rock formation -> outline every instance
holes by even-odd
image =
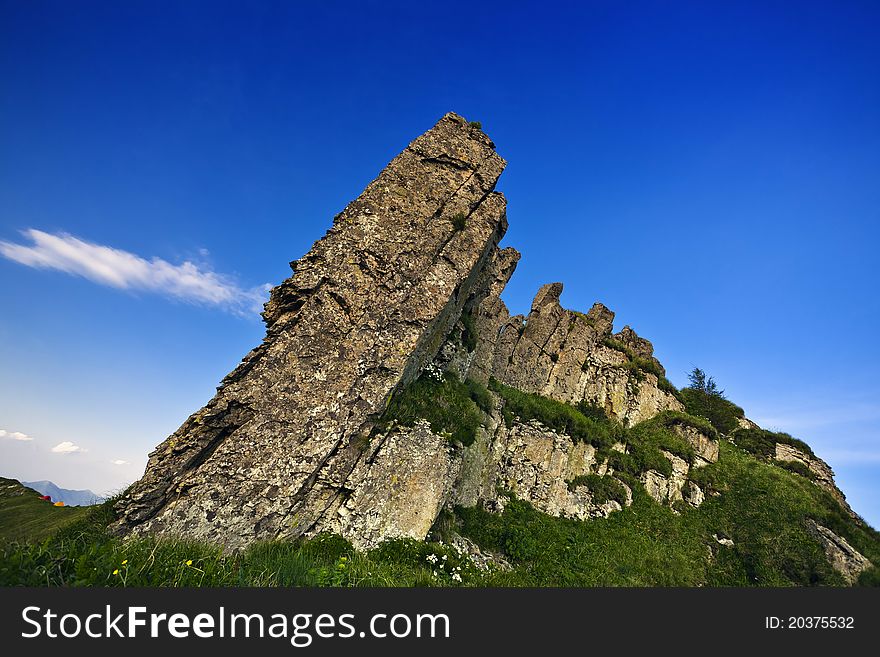
[[[514,249],[497,247],[506,230],[505,198],[494,190],[505,163],[481,128],[449,113],[402,152],[334,220],[332,227],[303,258],[290,264],[294,274],[274,289],[265,307],[266,336],[221,383],[215,396],[151,453],[146,472],[118,503],[118,532],[176,535],[213,541],[235,550],[259,540],[293,538],[325,531],[340,534],[362,549],[399,536],[424,539],[444,507],[478,505],[500,511],[512,494],[548,514],[583,520],[610,514],[633,502],[632,485],[639,484],[660,504],[700,506],[706,495],[691,478],[693,471],[719,459],[719,440],[714,430],[681,413],[684,408],[648,341],[628,327],[613,333],[614,313],[598,302],[585,314],[561,307],[562,283],[545,284],[537,293],[527,316],[511,316],[500,295],[521,257]],[[490,393],[472,444],[459,444],[421,419],[404,426],[380,421],[392,401],[424,372],[453,373],[455,380],[505,387],[598,412],[621,428],[659,419],[679,449],[664,445],[653,462],[628,478],[614,465],[635,457],[627,442],[596,444],[510,412],[502,394]],[[853,548],[821,526],[816,528],[831,559],[852,573],[864,565]],[[802,453],[782,450],[776,459],[802,461],[828,490],[835,490],[830,468]]]
[[[239,547],[256,540],[300,535],[319,527],[335,514],[362,459],[376,456],[363,448],[371,428],[370,418],[381,412],[394,389],[409,382],[436,354],[468,298],[474,295],[506,229],[505,199],[493,189],[505,165],[485,133],[450,113],[396,157],[366,189],[335,218],[333,227],[303,258],[290,264],[295,274],[274,289],[263,314],[267,327],[266,337],[222,383],[215,397],[152,453],[145,474],[120,505],[120,527],[138,531],[189,535]]]

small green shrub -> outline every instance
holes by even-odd
[[[595,327],[595,321],[590,317],[588,315],[581,312],[572,310],[573,318],[576,320],[581,320],[591,326]]]
[[[712,438],[718,439],[718,432],[710,422],[704,418],[696,417],[687,413],[672,411],[664,411],[659,414],[650,420],[648,420],[660,423],[671,429],[676,424],[689,426]]]
[[[603,504],[612,500],[617,501],[619,504],[624,505],[627,497],[625,489],[621,482],[611,476],[601,476],[594,474],[589,474],[576,477],[572,480],[568,482],[568,489],[572,491],[579,486],[585,486],[590,491],[593,501],[597,504]]]
[[[785,432],[771,432],[776,442],[780,443],[787,444],[814,458],[817,457],[816,456],[810,446],[805,442],[793,437],[789,434]]]
[[[658,388],[670,394],[675,397],[678,401],[684,404],[683,398],[679,390],[664,376],[658,376]]]
[[[462,325],[461,338],[462,344],[468,352],[472,352],[477,348],[478,337],[475,325],[475,321],[471,312],[463,312],[460,317],[460,321]]]
[[[455,232],[459,232],[464,230],[466,226],[467,219],[467,215],[463,212],[458,212],[453,216],[451,221]]]
[[[726,435],[736,430],[739,426],[738,420],[744,417],[743,409],[723,397],[692,388],[683,388],[680,392],[680,399],[684,405],[687,413],[693,416],[706,418],[720,433]]]
[[[491,394],[486,387],[469,378],[465,382],[470,398],[477,406],[481,410],[486,413],[491,413],[494,408],[494,400]]]
[[[660,452],[659,448],[654,445],[638,442],[628,443],[628,453],[612,450],[607,453],[609,463],[616,473],[621,472],[636,477],[649,470],[654,470],[667,477],[671,476],[673,470],[670,461]]]
[[[689,375],[690,385],[679,392],[678,398],[685,406],[687,413],[694,416],[705,418],[716,428],[719,433],[726,435],[736,430],[740,426],[738,421],[744,417],[744,410],[724,397],[724,391],[719,388],[714,379],[699,368],[695,367]]]
[[[610,418],[603,408],[593,403],[582,400],[576,404],[575,407],[581,414],[590,419],[600,423],[614,425],[619,427],[619,424],[616,419]]]
[[[482,130],[482,125],[480,121],[469,121],[468,124],[471,128],[479,130]]]
[[[775,446],[776,442],[773,438],[771,432],[758,428],[739,428],[731,434],[731,438],[735,444],[750,453],[765,459],[775,458]]]
[[[628,360],[634,360],[635,355],[630,348],[623,343],[611,337],[605,337],[603,340],[603,344],[609,348],[621,352],[626,356]]]
[[[876,566],[873,566],[861,573],[857,582],[859,586],[868,587],[880,587],[880,567]]]
[[[645,376],[644,372],[634,360],[627,360],[621,367],[626,370],[629,377],[631,377],[629,381],[641,382],[645,380]]]

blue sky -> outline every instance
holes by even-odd
[[[149,451],[213,394],[214,386],[264,334],[254,308],[265,284],[278,284],[341,210],[398,151],[450,109],[481,122],[510,164],[498,186],[509,198],[510,229],[504,242],[525,254],[504,296],[513,311],[526,311],[538,286],[563,280],[565,306],[583,310],[599,299],[617,312],[617,329],[628,323],[652,341],[674,384],[684,385],[688,369],[699,364],[758,422],[807,440],[833,466],[855,509],[880,526],[880,360],[877,244],[880,237],[880,42],[875,37],[880,11],[876,2],[660,2],[506,3],[87,2],[0,1],[0,303],[0,474],[105,492],[140,476]]]

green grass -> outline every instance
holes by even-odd
[[[339,536],[321,535],[308,540],[262,543],[236,554],[224,553],[219,547],[197,542],[147,537],[124,540],[110,535],[105,527],[115,518],[112,501],[84,510],[79,518],[42,541],[0,541],[0,585],[117,586],[751,586],[840,585],[843,581],[828,565],[822,547],[809,532],[806,521],[810,517],[840,535],[875,563],[880,563],[880,536],[872,529],[856,524],[827,493],[804,478],[757,459],[751,454],[723,440],[719,462],[695,471],[721,495],[708,497],[701,507],[677,513],[654,502],[634,480],[626,479],[633,491],[633,505],[604,518],[584,522],[544,515],[525,502],[511,497],[500,515],[478,508],[456,508],[454,515],[444,513],[436,526],[441,535],[455,530],[508,560],[514,569],[482,572],[443,543],[391,540],[370,551],[357,551]],[[862,575],[860,584],[880,584],[880,572],[875,567]],[[736,544],[729,548],[718,545],[711,535],[728,535]],[[597,491],[614,479],[599,476],[589,482]]]
[[[456,509],[460,530],[484,548],[500,552],[514,564],[513,573],[498,573],[489,578],[489,583],[540,586],[775,586],[842,585],[842,580],[829,566],[821,546],[809,532],[805,519],[812,518],[841,535],[875,563],[880,563],[880,537],[874,530],[854,524],[830,496],[807,480],[760,461],[729,443],[722,442],[719,462],[697,470],[724,492],[720,496],[707,498],[702,506],[677,514],[651,500],[640,486],[633,485],[634,505],[601,519],[584,522],[548,517],[521,500],[511,500],[499,516],[475,507]],[[732,549],[718,545],[711,535],[724,534],[735,540]],[[874,569],[863,574],[860,583],[870,584],[880,580],[880,574]]]
[[[654,470],[668,477],[672,474],[672,463],[663,455],[662,450],[680,457],[689,463],[693,463],[695,455],[694,450],[688,442],[672,429],[677,423],[693,426],[711,436],[715,435],[714,429],[701,419],[673,411],[666,411],[650,419],[635,425],[625,430],[623,438],[628,453],[622,453],[615,450],[603,450],[599,456],[609,458],[609,462],[616,472],[624,473],[636,478],[647,470]]]
[[[784,432],[774,432],[758,428],[742,428],[732,432],[731,437],[735,443],[747,451],[766,459],[775,459],[775,443],[782,443],[790,445],[810,456],[816,457],[809,445]]]
[[[89,507],[56,507],[51,503],[41,500],[38,492],[23,486],[16,480],[0,478],[0,540],[40,540],[53,534],[60,529],[81,517]]]
[[[574,440],[589,443],[598,448],[609,447],[622,437],[622,427],[606,420],[600,420],[595,417],[589,417],[575,407],[543,396],[523,392],[517,389],[503,384],[493,378],[489,380],[489,389],[504,398],[503,416],[508,426],[512,425],[514,418],[518,417],[522,421],[537,420],[550,429],[567,435]]]
[[[457,572],[462,584],[476,583],[480,575],[469,561],[463,559],[447,546],[409,540],[390,541],[373,550],[359,553],[344,539],[331,535],[320,535],[308,540],[260,543],[236,554],[224,553],[220,547],[199,542],[146,537],[121,540],[108,534],[106,527],[114,518],[111,501],[95,508],[54,536],[41,542],[0,541],[0,586],[158,586],[163,587],[244,586],[454,586],[460,583],[451,575]],[[435,564],[427,560],[430,554],[438,555]]]
[[[708,420],[685,413],[674,411],[664,411],[647,421],[647,422],[660,424],[667,428],[671,428],[676,425],[680,425],[689,426],[712,438],[716,439],[719,437],[716,429]]]
[[[473,352],[477,346],[478,336],[476,331],[474,318],[471,312],[463,312],[460,317],[460,319],[463,329],[461,332],[461,340],[462,344],[468,352]]]
[[[483,421],[481,410],[491,409],[492,400],[485,388],[474,381],[461,382],[453,373],[445,372],[438,379],[423,373],[418,379],[395,395],[377,422],[377,429],[388,429],[394,422],[403,426],[411,426],[419,419],[426,419],[435,433],[447,435],[454,441],[467,445],[472,444]]]
[[[774,465],[792,472],[811,480],[816,480],[816,475],[807,465],[799,461],[790,461],[774,459],[772,461]]]

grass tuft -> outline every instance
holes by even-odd
[[[492,377],[489,382],[489,389],[502,397],[505,401],[502,411],[506,423],[511,426],[515,417],[523,421],[537,420],[552,430],[566,434],[574,440],[589,443],[598,448],[609,447],[622,436],[623,428],[607,419],[600,420],[595,417],[589,417],[573,406],[542,396],[524,392],[501,383]]]
[[[464,230],[466,226],[467,219],[467,215],[463,212],[458,212],[453,216],[451,221],[455,232],[459,232]]]
[[[395,395],[377,422],[377,429],[387,429],[394,423],[404,426],[411,426],[420,419],[428,420],[434,433],[449,436],[450,440],[466,445],[472,444],[483,421],[481,410],[492,409],[492,398],[484,387],[473,381],[461,382],[451,371],[440,374],[423,373],[418,379]]]

